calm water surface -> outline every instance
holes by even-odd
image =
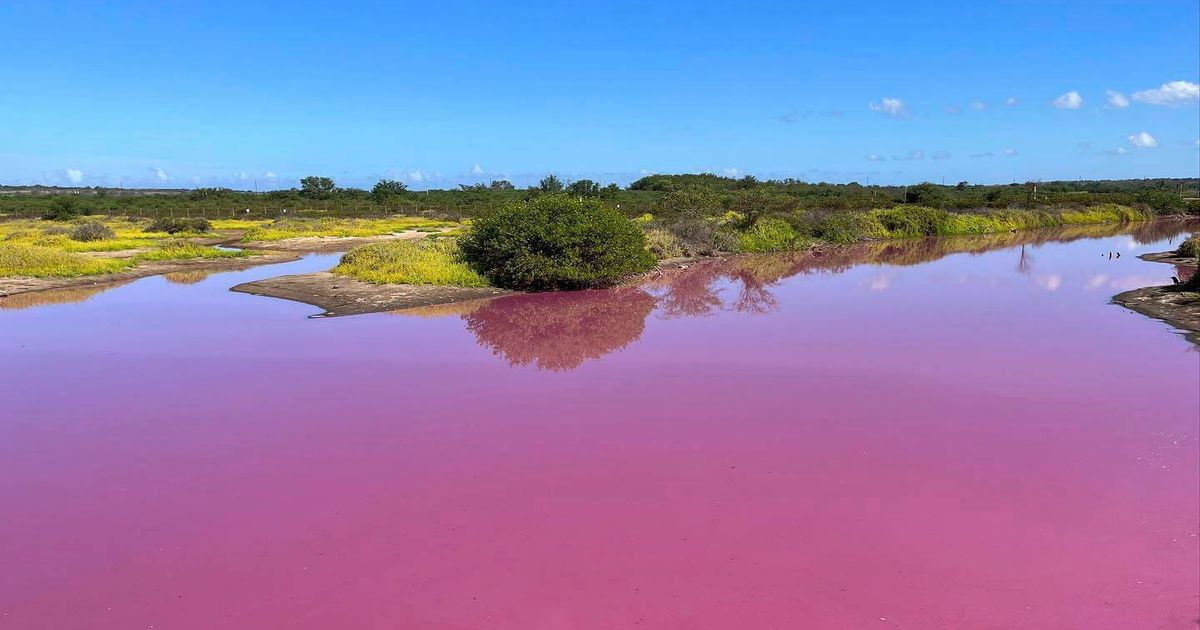
[[[1168,281],[1175,268],[1137,260],[1138,253],[1166,250],[1179,228],[1141,228],[1134,233],[1079,230],[1047,236],[900,243],[837,253],[818,262],[790,257],[756,257],[691,266],[637,288],[512,298],[398,314],[312,320],[309,306],[226,291],[245,280],[330,268],[333,255],[235,273],[148,278],[108,290],[20,296],[0,303],[0,627],[21,629],[396,628],[434,629],[1021,628],[1195,628],[1200,612],[1200,353],[1166,325],[1107,303],[1119,290]]]

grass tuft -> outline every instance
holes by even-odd
[[[339,265],[333,269],[333,273],[376,284],[410,284],[479,287],[490,286],[486,279],[460,259],[457,243],[450,238],[430,241],[393,241],[368,245],[354,250],[346,254]]]

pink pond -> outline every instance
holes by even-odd
[[[1119,290],[1168,282],[1174,267],[1141,261],[1137,254],[1170,249],[1184,228],[1144,226],[979,240],[909,242],[830,255],[818,262],[784,256],[721,261],[672,272],[641,288],[520,297],[399,314],[314,319],[312,306],[228,292],[241,281],[330,267],[335,256],[217,275],[145,279],[106,291],[20,296],[0,302],[0,629],[382,628],[397,629],[817,628],[1074,629],[1195,628],[1200,612],[1200,352],[1167,325],[1107,303]]]

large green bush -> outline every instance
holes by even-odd
[[[1185,208],[1185,202],[1182,196],[1178,192],[1168,189],[1156,188],[1139,191],[1136,197],[1138,202],[1144,204],[1149,207],[1157,213],[1166,214],[1183,211]]]
[[[646,249],[646,240],[640,227],[617,211],[594,199],[580,199],[564,195],[541,195],[527,202],[508,205],[482,213],[460,241],[461,254],[468,263],[497,286],[522,290],[568,290],[610,285],[629,275],[651,269],[655,263],[654,256]]]

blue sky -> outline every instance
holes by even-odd
[[[342,185],[367,187],[381,177],[401,178],[417,189],[506,177],[523,186],[549,172],[624,184],[648,172],[709,172],[818,181],[890,183],[1186,176],[1200,175],[1200,2],[1187,1],[827,2],[798,3],[630,2],[571,4],[472,2],[65,2],[19,0],[0,4],[0,61],[6,86],[0,93],[0,182],[71,185],[288,187],[305,174],[329,175]]]

